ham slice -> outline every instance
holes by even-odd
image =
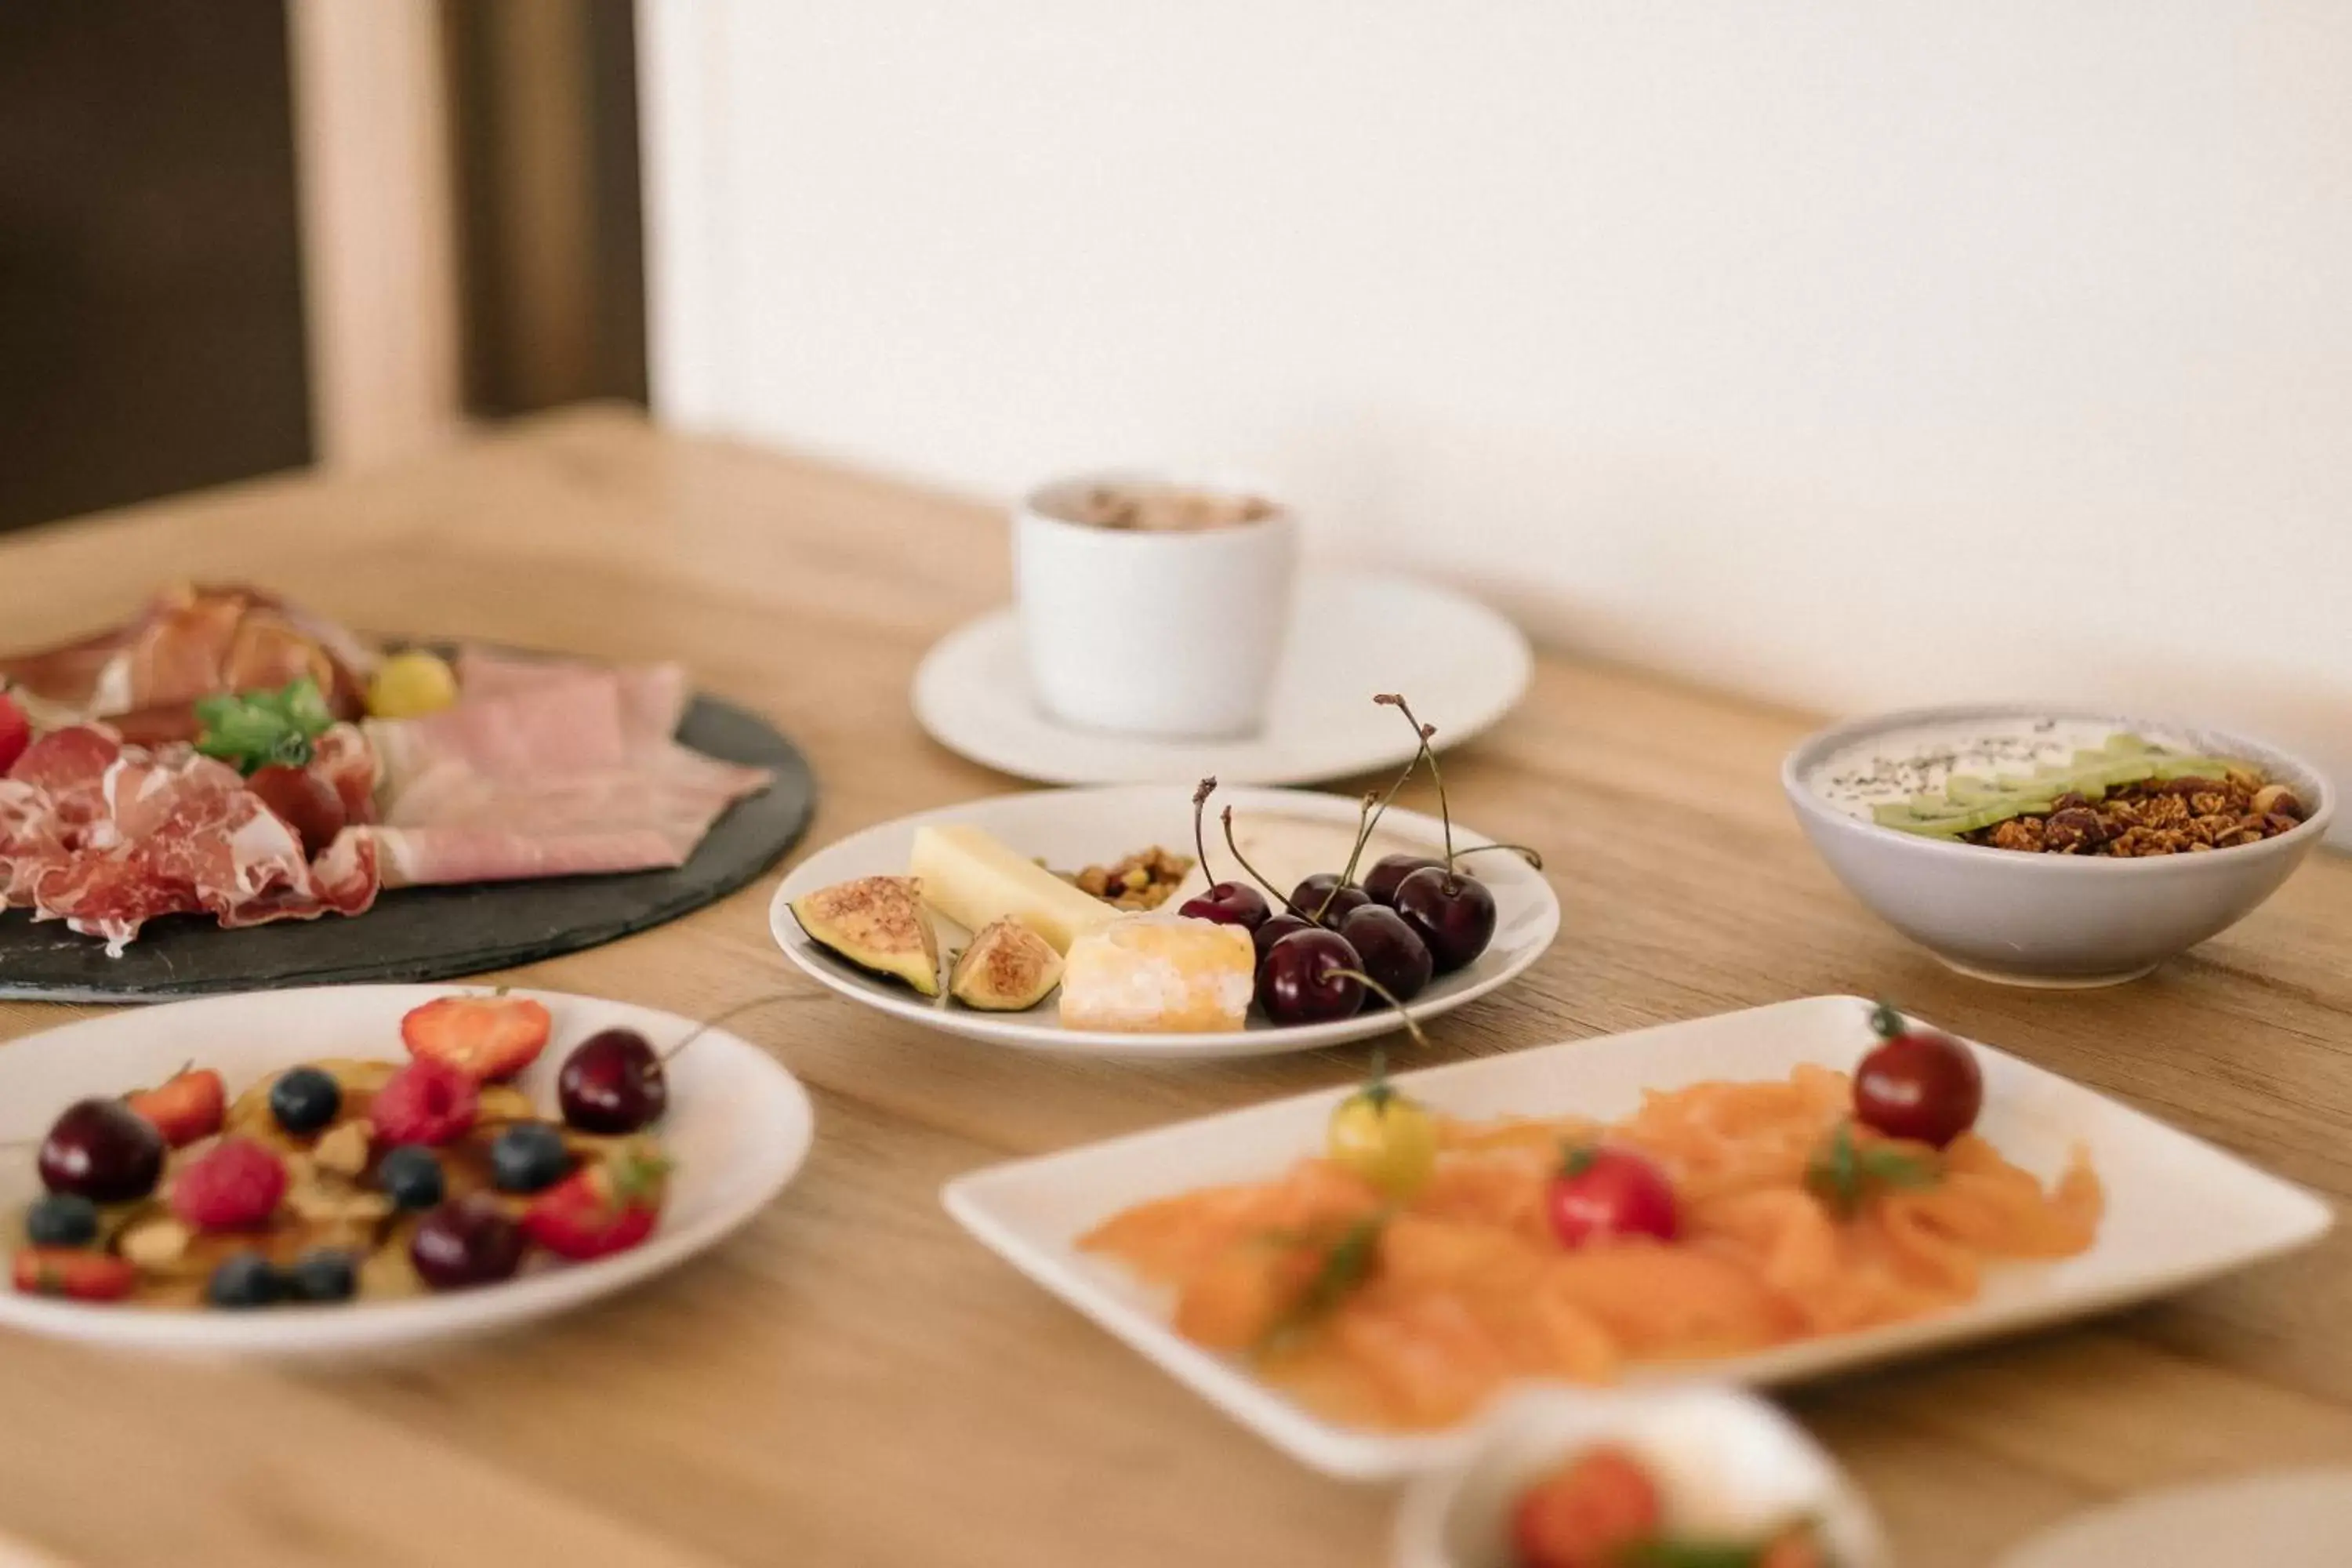
[[[682,865],[727,806],[770,784],[766,771],[722,763],[676,742],[672,733],[688,699],[684,672],[673,664],[619,669],[554,659],[524,659],[467,648],[457,660],[464,702],[441,713],[415,720],[370,722],[368,731],[381,762],[382,826],[376,831],[387,886],[633,871]]]

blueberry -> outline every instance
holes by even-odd
[[[34,1246],[75,1247],[86,1246],[96,1240],[100,1218],[97,1207],[88,1197],[63,1193],[47,1194],[33,1205],[25,1218],[27,1238]]]
[[[207,1285],[207,1300],[215,1306],[236,1309],[266,1307],[279,1299],[282,1285],[278,1272],[264,1257],[249,1252],[234,1255],[215,1267]]]
[[[275,1118],[285,1131],[299,1135],[320,1131],[332,1121],[341,1106],[341,1091],[334,1078],[316,1067],[296,1067],[276,1079],[268,1099]]]
[[[499,1190],[513,1193],[535,1193],[555,1183],[569,1172],[572,1160],[558,1130],[543,1122],[523,1122],[503,1129],[492,1142],[491,1154],[494,1183]]]
[[[410,1144],[393,1149],[383,1157],[378,1171],[378,1184],[397,1207],[405,1210],[425,1210],[441,1204],[446,1188],[443,1170],[437,1156],[426,1145]]]
[[[330,1302],[349,1300],[358,1291],[357,1272],[352,1256],[348,1252],[329,1248],[319,1248],[304,1253],[286,1274],[285,1284],[292,1299],[311,1302]]]

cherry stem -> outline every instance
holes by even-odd
[[[1340,889],[1351,883],[1362,852],[1369,839],[1378,797],[1368,792],[1360,801],[1359,829],[1348,861],[1337,882],[1328,892],[1315,917],[1315,923],[1320,925]]]
[[[1218,781],[1214,775],[1208,775],[1200,781],[1193,796],[1193,826],[1196,851],[1202,874],[1213,883],[1217,879],[1211,875],[1210,865],[1205,847],[1203,818],[1206,803],[1216,789]]]
[[[1233,806],[1227,805],[1222,809],[1221,817],[1225,840],[1230,852],[1244,872],[1263,888],[1291,914],[1311,925],[1318,923],[1314,918],[1309,916],[1285,894],[1276,889],[1243,855],[1234,840],[1233,824]]]
[[[1430,1042],[1416,1020],[1402,1002],[1386,986],[1360,970],[1343,967],[1326,972],[1330,974],[1354,979],[1386,1002],[1398,1012],[1415,1045],[1425,1049],[1429,1047]],[[1375,1078],[1385,1078],[1384,1055],[1376,1055]]]
[[[1439,798],[1444,839],[1445,868],[1449,875],[1453,873],[1455,856],[1451,832],[1450,805],[1436,756],[1429,742],[1436,731],[1434,727],[1422,723],[1401,694],[1387,693],[1375,696],[1375,703],[1395,707],[1408,721],[1416,734],[1419,749],[1414,762],[1427,761]]]
[[[1517,853],[1533,868],[1540,870],[1544,869],[1544,861],[1539,852],[1528,846],[1512,843],[1496,842],[1464,847],[1458,853],[1459,857],[1494,850],[1508,850]]]
[[[658,1058],[665,1065],[677,1058],[696,1039],[709,1030],[728,1020],[749,1011],[778,1002],[793,999],[794,993],[777,993],[740,1003],[701,1021],[695,1028]]]

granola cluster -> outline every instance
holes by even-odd
[[[1069,879],[1082,891],[1126,910],[1150,910],[1163,904],[1192,870],[1194,860],[1156,846],[1126,857],[1108,867],[1089,866]]]
[[[2151,781],[2118,786],[2095,802],[2073,792],[2057,798],[2049,815],[2019,816],[1964,836],[1969,842],[2017,851],[2130,858],[2206,851],[2249,844],[2292,830],[2304,820],[2305,806],[2285,785],[2265,783],[2259,775],[2233,769],[2225,777]]]

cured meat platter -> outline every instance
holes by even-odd
[[[165,591],[140,620],[68,648],[0,662],[0,998],[125,1002],[300,984],[444,979],[575,952],[680,916],[749,883],[793,847],[814,812],[814,777],[793,744],[752,712],[692,691],[677,664],[618,667],[481,647],[374,646],[255,589],[188,587]]]

